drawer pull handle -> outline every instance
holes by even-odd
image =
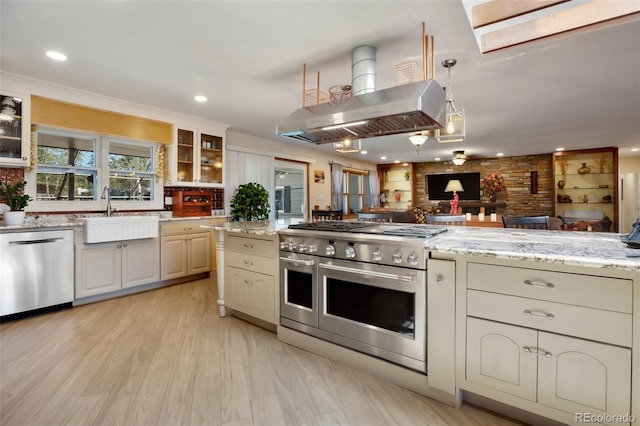
[[[527,285],[535,287],[549,288],[553,288],[556,286],[552,283],[538,282],[534,282],[528,279],[524,281],[524,284]]]
[[[254,246],[252,244],[246,243],[244,245],[245,248],[250,248],[251,250]]]
[[[253,264],[254,263],[248,260],[244,260],[244,264],[247,265],[252,266]]]
[[[251,285],[255,285],[254,284],[252,281],[248,280],[244,279],[246,280],[244,280],[245,284]]]
[[[444,283],[443,277],[440,275],[439,275],[436,280],[436,283],[439,285],[443,285]]]
[[[554,315],[550,313],[538,312],[532,311],[528,309],[526,309],[525,311],[524,309],[524,314],[528,316],[533,316],[538,317],[545,318],[549,320],[553,320],[555,317]]]
[[[548,358],[552,358],[552,353],[551,353],[547,351],[542,351],[537,348],[533,349],[527,346],[523,346],[523,350],[527,353],[529,353],[538,356],[542,355]]]

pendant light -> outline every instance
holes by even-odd
[[[345,139],[338,142],[333,142],[333,147],[334,151],[342,153],[352,153],[361,151],[361,139],[354,140],[350,139]]]
[[[451,81],[451,68],[456,65],[457,61],[456,59],[447,59],[442,62],[442,66],[448,69],[448,83],[446,87],[446,99],[445,104],[446,120],[444,129],[436,129],[436,137],[439,143],[454,142],[460,142],[465,140],[465,122],[464,109],[457,110],[454,104]]]

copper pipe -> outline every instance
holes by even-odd
[[[302,89],[302,106],[304,109],[305,105],[305,101],[306,75],[306,64],[307,63],[303,64],[303,70]]]
[[[434,56],[435,48],[434,37],[432,34],[431,39],[431,70],[432,78],[436,79],[435,78],[435,60]]]
[[[425,34],[425,24],[426,23],[422,22],[422,47],[423,53],[422,51],[423,57],[423,79],[426,80],[428,79],[428,69],[427,64],[428,52],[427,54],[428,48],[428,40]]]

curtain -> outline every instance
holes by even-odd
[[[379,179],[377,170],[370,170],[369,173],[369,182],[371,198],[371,207],[376,208],[380,207],[380,200],[379,196],[380,194],[380,190]]]
[[[336,163],[332,163],[331,167],[332,187],[332,210],[343,210],[343,182],[344,178],[343,165]]]
[[[275,195],[273,189],[273,170],[275,159],[271,157],[237,151],[228,150],[224,152],[227,155],[226,170],[225,176],[226,180],[225,188],[229,188],[229,195],[225,194],[225,211],[230,214],[230,200],[235,194],[237,187],[242,184],[253,182],[261,184],[269,193],[270,215],[271,220],[275,220]]]

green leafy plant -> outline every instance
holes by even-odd
[[[231,213],[233,221],[246,220],[244,221],[259,220],[264,220],[268,218],[270,211],[270,206],[268,201],[269,197],[269,193],[261,184],[252,182],[243,185],[239,185],[235,194],[230,201]]]
[[[0,182],[0,194],[3,198],[5,203],[10,207],[11,211],[19,211],[23,210],[28,204],[31,198],[27,195],[23,194],[26,181],[22,181],[13,185],[9,185],[5,182]]]

